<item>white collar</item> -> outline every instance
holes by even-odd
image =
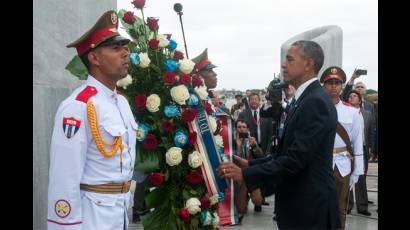
[[[115,87],[114,91],[110,89],[103,84],[99,81],[90,75],[89,75],[87,79],[87,83],[88,85],[92,85],[96,87],[97,89],[97,91],[102,91],[104,95],[105,95],[109,98],[116,98],[117,96],[117,92]]]
[[[294,95],[295,100],[297,101],[304,91],[312,82],[317,81],[317,78],[315,77],[311,79],[310,79],[302,84],[302,85],[299,86]]]

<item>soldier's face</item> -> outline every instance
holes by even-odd
[[[342,82],[339,80],[335,79],[331,79],[326,81],[325,82],[323,86],[326,92],[328,92],[331,96],[333,98],[339,97],[340,94],[342,90]]]
[[[217,84],[217,77],[216,79],[217,74],[211,69],[212,70],[208,70],[201,72],[201,75],[204,80],[204,82],[207,88],[210,89],[216,88]]]
[[[298,46],[291,46],[288,50],[285,60],[282,64],[283,73],[283,77],[284,81],[291,84],[295,82],[296,83],[305,73],[306,68],[308,67],[309,62],[310,61],[302,56],[301,55]]]
[[[95,50],[96,56],[96,61],[94,64],[98,67],[102,74],[109,77],[111,79],[115,80],[119,80],[123,78],[127,75],[129,64],[129,57],[128,59],[129,51],[127,45],[114,44],[112,45],[100,47]]]

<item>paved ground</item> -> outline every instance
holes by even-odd
[[[377,179],[378,171],[378,163],[370,163],[367,181],[368,191],[369,200],[374,201],[374,204],[369,204],[369,211],[373,214],[369,217],[358,214],[356,208],[353,209],[351,213],[347,218],[346,230],[378,230],[378,214],[376,211],[378,208],[377,204],[378,198],[377,200],[378,178]],[[220,229],[231,230],[246,230],[250,229],[254,230],[277,229],[277,224],[272,220],[273,206],[273,196],[266,199],[268,203],[269,202],[271,206],[263,206],[263,209],[261,213],[254,213],[253,208],[252,202],[250,202],[248,214],[244,218],[240,226],[223,227]],[[143,229],[142,224],[132,224],[129,226],[129,230]]]

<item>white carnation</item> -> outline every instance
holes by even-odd
[[[222,136],[218,134],[219,135],[214,136],[216,145],[220,147],[223,147],[223,137]]]
[[[190,97],[189,92],[186,86],[184,85],[179,85],[179,86],[172,87],[170,92],[172,97],[174,101],[181,105],[185,105],[185,101]]]
[[[219,201],[219,195],[217,194],[212,195],[214,196],[209,197],[210,203],[212,205],[217,204]]]
[[[191,73],[195,65],[196,64],[192,61],[186,58],[185,58],[181,60],[179,60],[179,67],[180,71],[186,74],[187,74]]]
[[[144,68],[148,67],[151,61],[149,58],[147,53],[140,53],[139,56],[140,60],[140,64],[138,65],[142,68]]]
[[[194,91],[197,93],[201,100],[207,100],[208,95],[207,88],[204,86],[198,86],[194,88]]]
[[[211,116],[209,116],[209,123],[212,133],[214,133],[217,129],[217,124],[215,118],[214,118]]]
[[[188,155],[188,163],[192,168],[196,168],[202,165],[202,158],[201,154],[197,151],[196,151],[192,152],[192,153]]]
[[[186,203],[186,207],[188,210],[188,211],[191,215],[195,215],[197,213],[201,211],[200,204],[201,206],[201,202],[196,198],[189,198]]]
[[[150,112],[155,112],[159,111],[160,101],[161,103],[160,97],[156,94],[151,94],[148,98],[147,96],[146,107]]]
[[[166,163],[171,166],[179,165],[182,160],[182,149],[178,147],[171,147],[166,153]]]
[[[163,48],[168,46],[169,45],[169,41],[165,35],[160,34],[158,35],[157,36],[157,40],[159,40],[159,47],[162,47]]]
[[[126,77],[121,79],[117,81],[116,85],[119,87],[121,87],[125,89],[126,89],[128,85],[132,83],[132,78],[128,73]]]
[[[217,213],[218,212],[213,212],[214,219],[213,217],[212,221],[212,225],[214,226],[215,229],[219,224],[219,217]]]

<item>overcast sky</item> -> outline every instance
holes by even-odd
[[[201,53],[204,49],[208,47],[208,57],[217,66],[214,70],[218,75],[218,84],[217,89],[240,89],[240,90],[265,88],[273,78],[274,73],[278,74],[280,70],[280,47],[288,39],[303,32],[319,27],[329,25],[339,25],[343,31],[343,67],[349,79],[355,67],[368,70],[368,75],[358,78],[370,88],[378,90],[378,5],[376,0],[241,0],[146,0],[144,15],[159,18],[159,33],[171,33],[173,39],[177,41],[179,50],[185,52],[179,17],[173,9],[173,5],[177,2],[183,4],[183,22],[189,57],[191,59]],[[130,0],[117,0],[118,9],[132,10],[137,16],[141,17],[140,11],[135,10]],[[125,34],[124,30],[119,32]]]

